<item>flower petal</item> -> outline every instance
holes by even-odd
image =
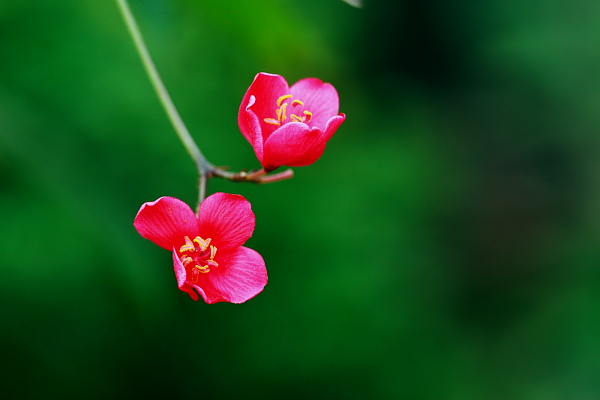
[[[293,122],[285,125],[278,130],[265,142],[263,166],[268,167],[288,166],[297,167],[309,165],[317,161],[322,155],[325,149],[327,141],[323,133],[317,128],[310,129],[305,123]]]
[[[141,236],[170,251],[183,241],[184,236],[195,237],[198,233],[198,221],[192,209],[184,202],[176,198],[170,197],[162,197],[155,201],[143,204],[135,218],[134,225]]]
[[[334,135],[337,130],[346,119],[346,115],[344,113],[341,113],[341,114],[333,117],[327,122],[324,134],[325,141],[329,141],[333,135]]]
[[[194,288],[191,284],[187,282],[187,272],[179,257],[178,258],[177,250],[173,248],[173,254],[174,268],[176,276],[179,289],[187,293],[191,296],[193,300],[198,301],[199,297],[198,293],[194,289]]]
[[[312,112],[312,119],[307,123],[311,127],[317,127],[325,131],[325,126],[328,120],[339,113],[339,96],[336,89],[330,83],[325,83],[319,79],[315,78],[308,78],[298,81],[289,89],[294,98],[303,101],[304,105],[295,107],[293,113],[302,117],[304,110]]]
[[[255,135],[260,134],[264,140],[269,137],[271,133],[277,129],[277,125],[270,124],[264,121],[265,118],[272,118],[277,119],[277,100],[282,96],[289,94],[289,87],[286,80],[280,75],[264,73],[258,73],[243,99],[238,116],[238,121],[240,129],[245,136],[255,148],[259,143]],[[261,127],[259,133],[256,123]],[[254,101],[251,100],[254,95]]]
[[[235,303],[242,303],[254,297],[262,291],[267,283],[268,279],[265,263],[261,255],[256,251],[243,246],[223,255],[219,260],[220,266],[216,268],[211,268],[211,272],[202,276],[198,284],[194,285],[206,302],[210,304],[224,301]]]
[[[201,205],[199,215],[199,224],[200,234],[204,239],[211,238],[219,253],[241,246],[252,236],[255,226],[255,215],[251,208],[251,203],[241,195],[237,195],[225,193],[215,193],[207,198]]]
[[[256,103],[256,96],[251,95],[246,106],[244,106],[246,100],[245,98],[238,115],[238,123],[243,134],[253,147],[258,158],[262,163],[263,157],[263,138],[261,125],[258,117],[254,111],[249,110]]]

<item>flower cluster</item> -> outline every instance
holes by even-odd
[[[254,297],[263,290],[268,280],[265,263],[260,253],[243,246],[252,235],[255,227],[255,217],[249,201],[240,195],[216,193],[203,200],[197,216],[185,202],[172,197],[162,197],[155,201],[143,204],[133,223],[141,236],[172,252],[178,286],[195,300],[199,300],[200,296],[209,304],[220,302],[242,303]],[[334,86],[315,78],[302,79],[290,88],[284,78],[278,75],[259,73],[243,98],[238,117],[241,132],[251,144],[266,174],[284,165],[293,167],[310,165],[321,157],[328,142],[346,118],[344,114],[339,114],[339,98]]]

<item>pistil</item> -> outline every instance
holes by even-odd
[[[217,253],[217,247],[213,245],[210,245],[212,239],[210,238],[204,239],[198,235],[193,241],[187,236],[185,236],[185,245],[181,246],[179,250],[181,263],[186,267],[191,264],[194,263],[192,270],[194,278],[194,283],[196,283],[198,278],[198,273],[209,273],[211,267],[218,267],[218,263],[214,259]],[[210,253],[208,250],[210,247]]]

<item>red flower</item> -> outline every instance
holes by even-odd
[[[179,288],[188,293],[195,300],[199,299],[198,292],[208,304],[224,301],[235,303],[242,303],[252,298],[262,291],[267,282],[267,272],[263,258],[259,253],[242,245],[252,236],[255,226],[255,216],[248,201],[243,196],[223,193],[217,193],[208,197],[201,205],[199,215],[195,215],[191,208],[181,200],[171,197],[162,197],[155,201],[143,204],[135,218],[134,225],[141,236],[152,241],[158,245],[173,252],[174,268]]]
[[[243,134],[252,145],[258,158],[265,169],[271,171],[281,166],[305,166],[316,162],[322,155],[328,142],[347,117],[342,113],[338,115],[339,107],[339,97],[335,87],[316,78],[307,78],[299,81],[290,88],[283,76],[264,73],[258,73],[243,99],[238,116],[238,123]]]

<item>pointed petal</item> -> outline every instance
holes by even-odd
[[[176,249],[173,249],[173,254],[174,268],[176,276],[179,289],[187,293],[191,296],[193,300],[198,301],[199,299],[199,295],[190,284],[186,282],[187,278],[187,272],[179,257],[178,257]]]
[[[328,120],[339,113],[339,96],[336,89],[330,83],[325,83],[319,79],[315,78],[308,78],[298,81],[289,89],[294,99],[298,99],[304,102],[303,106],[294,107],[293,113],[302,117],[304,109],[312,113],[312,118],[308,124],[311,127],[317,127],[325,131],[325,126]]]
[[[263,165],[268,166],[286,166],[297,167],[309,165],[317,161],[322,155],[326,146],[326,141],[323,133],[317,128],[310,129],[305,123],[294,122],[285,125],[272,135],[265,143],[265,148]]]
[[[340,115],[332,117],[327,123],[326,126],[324,134],[324,140],[329,141],[333,135],[334,135],[337,130],[346,119],[346,115],[342,112]]]
[[[264,73],[258,73],[243,99],[238,116],[238,122],[241,130],[244,135],[255,148],[260,144],[256,136],[260,134],[264,141],[271,133],[277,129],[277,125],[270,124],[264,121],[265,118],[272,118],[277,119],[277,100],[282,96],[289,94],[289,87],[286,80],[280,75]]]
[[[220,253],[241,246],[252,236],[255,226],[255,215],[251,208],[251,203],[241,195],[237,195],[225,193],[215,193],[207,198],[200,206],[199,221],[200,235],[204,238],[212,238],[214,244]]]
[[[184,236],[196,237],[198,230],[198,222],[194,213],[186,203],[178,199],[171,197],[162,197],[155,201],[143,204],[135,218],[134,225],[142,237],[150,240],[162,247],[168,250],[173,250],[173,247],[180,244],[183,240]]]
[[[263,156],[263,138],[261,125],[258,116],[252,111],[249,109],[256,103],[256,96],[251,95],[246,106],[244,106],[246,100],[245,98],[238,115],[238,123],[243,134],[253,147],[258,159],[262,164]]]
[[[268,281],[267,270],[262,256],[258,252],[243,246],[223,255],[219,260],[220,266],[216,268],[211,268],[211,272],[204,275],[198,285],[195,285],[206,302],[210,304],[222,301],[236,303],[242,303],[254,297],[263,290]]]

